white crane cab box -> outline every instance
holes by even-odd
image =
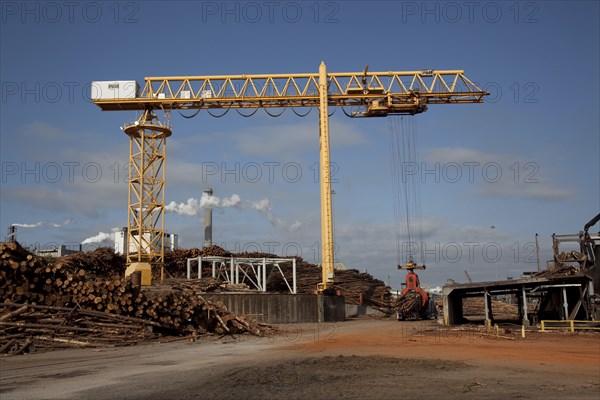
[[[139,86],[136,81],[130,80],[128,81],[93,81],[91,87],[91,99],[94,100],[128,99],[133,99],[138,97],[139,91]]]

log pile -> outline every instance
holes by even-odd
[[[4,302],[41,304],[60,307],[67,305],[76,305],[80,307],[100,311],[105,310],[118,313],[131,314],[134,310],[136,294],[129,282],[125,282],[118,274],[108,278],[99,278],[95,275],[119,267],[110,265],[107,261],[102,261],[108,253],[101,249],[87,254],[87,259],[82,256],[87,253],[82,253],[64,257],[55,263],[33,255],[23,248],[16,242],[0,243],[0,257],[2,261],[0,269],[0,300]],[[98,260],[98,264],[92,263]]]
[[[422,300],[421,296],[418,292],[414,291],[410,291],[405,294],[399,296],[394,300],[393,305],[394,309],[404,314],[410,314],[408,313],[418,312],[421,308],[421,304]]]
[[[108,277],[121,274],[125,269],[126,261],[124,256],[117,254],[111,249],[107,247],[100,247],[93,251],[89,252],[80,252],[61,257],[59,262],[54,265],[73,273],[83,269],[88,276],[104,277]]]
[[[571,276],[577,274],[579,271],[578,267],[571,265],[564,265],[555,269],[549,270],[549,269],[538,272],[532,275],[532,277],[539,278],[545,278],[550,279],[561,278]]]
[[[209,293],[214,292],[229,291],[229,284],[219,279],[208,277],[204,278],[197,279],[191,280],[186,280],[174,278],[172,279],[167,279],[162,283],[167,286],[171,286],[173,289],[180,290],[187,289],[192,290],[196,292]]]
[[[518,316],[518,304],[512,304],[502,301],[492,299],[492,312],[495,319],[516,319]],[[484,301],[482,297],[463,298],[463,315],[466,317],[478,317],[485,318],[485,308]]]
[[[383,281],[376,279],[368,273],[362,273],[355,269],[349,269],[345,270],[336,270],[334,289],[344,296],[347,304],[358,304],[368,305],[382,309],[386,309],[390,307],[391,296],[390,289]],[[302,294],[311,294],[315,292],[317,284],[321,282],[322,278],[321,268],[305,261],[300,257],[296,257],[297,293]],[[287,287],[281,276],[277,275],[272,277],[268,282],[267,287],[269,291],[287,292]],[[283,270],[289,283],[292,278],[291,271]]]
[[[100,324],[115,324],[102,319],[90,321],[82,317],[92,312],[104,315],[104,319],[119,319],[128,318],[128,322],[136,321],[137,326],[122,328],[133,332],[130,336],[147,338],[139,332],[149,326],[155,334],[182,335],[195,335],[208,333],[223,334],[251,333],[261,335],[270,331],[268,326],[256,323],[231,313],[221,304],[214,304],[198,296],[196,287],[171,287],[164,291],[154,289],[142,290],[134,287],[117,274],[109,278],[96,276],[107,271],[112,272],[121,265],[114,265],[107,261],[90,267],[85,260],[84,256],[64,258],[54,263],[31,254],[16,242],[0,243],[0,304],[0,346],[4,351],[27,352],[34,348],[34,339],[42,334],[44,342],[81,345],[75,342],[87,342],[74,337],[58,336],[56,332],[66,332],[71,336],[77,333],[98,333],[102,336],[109,336],[116,332],[105,333],[98,331]],[[109,260],[102,251],[88,256],[94,259]],[[214,287],[216,283],[208,281],[206,285]],[[117,332],[115,338],[128,335]],[[14,315],[15,307],[21,310]],[[98,343],[102,341],[95,340],[89,343]]]
[[[383,281],[376,279],[368,273],[362,273],[355,269],[335,271],[336,275],[334,289],[339,289],[342,295],[344,295],[347,303],[354,304],[358,304],[362,301],[363,304],[373,306],[382,309],[389,308],[391,301],[391,294],[390,289]]]

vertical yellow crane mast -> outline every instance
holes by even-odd
[[[391,114],[412,115],[424,112],[429,104],[448,104],[481,103],[488,93],[480,89],[459,70],[436,71],[430,70],[394,72],[369,72],[367,67],[362,72],[344,73],[328,73],[322,61],[317,74],[276,74],[195,76],[146,77],[142,91],[122,90],[122,84],[137,88],[137,82],[128,81],[93,82],[92,87],[92,101],[104,111],[141,111],[141,116],[134,123],[122,128],[131,138],[128,220],[127,276],[137,270],[142,272],[142,284],[150,284],[152,267],[161,267],[164,262],[164,195],[166,159],[166,138],[171,135],[169,111],[176,110],[240,109],[314,107],[319,109],[321,218],[322,252],[322,280],[317,289],[320,293],[330,291],[334,281],[334,249],[331,188],[328,113],[329,107],[340,107],[348,117],[384,117]],[[155,113],[159,109],[165,113],[165,122],[161,122]]]
[[[320,175],[321,215],[322,261],[321,265],[322,273],[322,281],[317,286],[317,292],[323,293],[332,288],[334,275],[334,252],[332,207],[330,159],[329,139],[328,88],[326,65],[322,62],[319,68],[319,113],[320,131],[319,135],[320,141]]]
[[[123,130],[130,138],[129,184],[128,197],[128,241],[126,258],[127,264],[126,277],[136,271],[141,271],[141,284],[146,285],[151,285],[152,266],[160,267],[162,282],[164,266],[164,212],[165,194],[164,187],[166,176],[166,138],[171,135],[170,127],[161,123],[151,110],[145,110],[139,119],[133,123],[124,127]]]

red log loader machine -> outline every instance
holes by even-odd
[[[427,319],[433,316],[431,311],[429,295],[420,286],[419,276],[413,271],[416,269],[423,270],[427,269],[425,265],[417,265],[411,258],[406,265],[398,265],[399,270],[403,269],[408,270],[404,283],[405,287],[401,292],[395,301],[394,306],[398,320],[410,320]]]

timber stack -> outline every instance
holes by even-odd
[[[29,352],[38,347],[39,341],[81,346],[79,334],[86,333],[102,334],[100,327],[108,329],[104,336],[128,336],[110,329],[120,329],[137,331],[131,337],[148,338],[145,332],[149,327],[154,335],[186,335],[250,333],[260,335],[271,332],[270,326],[257,323],[229,312],[221,303],[212,303],[197,295],[193,288],[181,287],[162,292],[140,290],[116,272],[121,266],[109,257],[107,250],[100,249],[77,257],[66,257],[54,263],[31,254],[16,242],[0,243],[0,349],[17,353]],[[111,276],[97,276],[108,271],[115,274]],[[118,328],[110,325],[134,325]],[[91,259],[91,267],[86,264],[86,259]],[[118,345],[126,345],[128,341],[122,341]],[[85,321],[91,316],[97,319]],[[68,336],[59,336],[59,332]]]

